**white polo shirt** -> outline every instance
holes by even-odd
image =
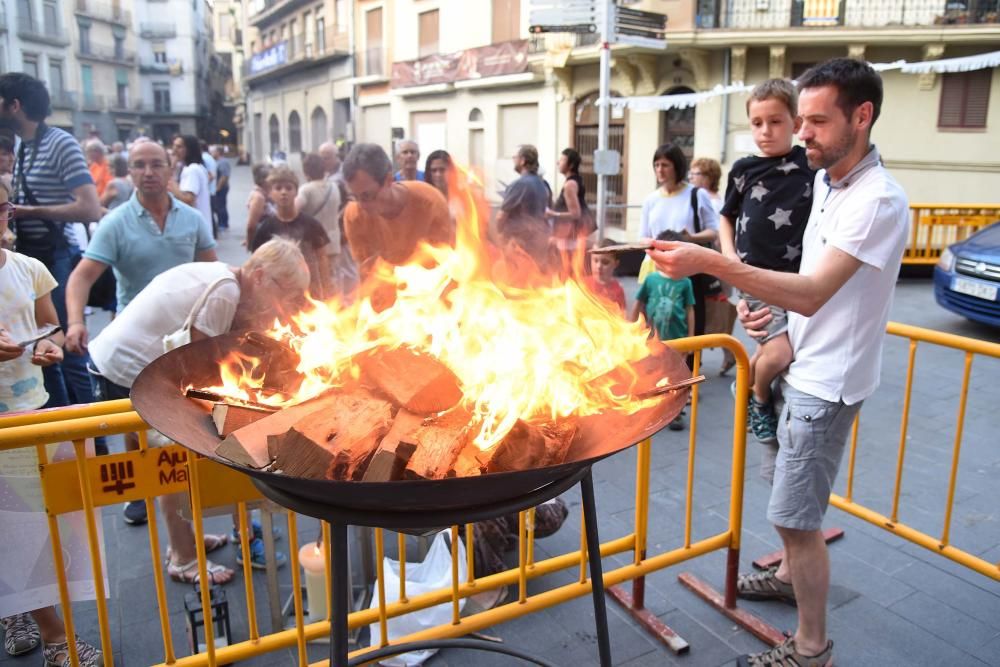
[[[827,401],[853,405],[874,393],[879,381],[883,341],[893,294],[906,242],[910,220],[907,198],[902,188],[881,164],[878,150],[874,147],[840,182],[830,182],[824,169],[816,173],[813,204],[804,237],[800,274],[807,275],[817,270],[828,244],[860,260],[862,264],[850,279],[811,317],[789,312],[789,337],[795,358],[784,377],[793,388]]]

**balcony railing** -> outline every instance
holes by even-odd
[[[63,90],[50,90],[50,103],[53,109],[70,110],[75,110],[77,107],[77,98],[76,93]]]
[[[185,103],[157,104],[153,101],[138,100],[133,107],[134,111],[145,114],[154,115],[196,115],[207,113],[207,106],[194,103]]]
[[[18,15],[18,35],[21,39],[31,41],[61,46],[69,45],[70,41],[65,30],[59,25],[45,25],[39,20],[31,16]]]
[[[79,59],[99,60],[128,65],[134,65],[136,61],[136,52],[114,46],[89,44],[86,45],[80,44],[77,53]]]
[[[97,112],[104,111],[107,107],[107,99],[103,96],[85,92],[81,96],[81,102],[80,106],[81,110]]]
[[[170,63],[159,62],[151,58],[145,58],[140,61],[139,68],[141,73],[148,74],[167,74],[172,72],[172,68],[182,68],[179,63],[172,64]]]
[[[176,25],[172,23],[152,22],[142,22],[140,25],[140,36],[144,39],[162,39],[173,38],[177,36],[177,30]]]
[[[791,27],[830,27],[877,28],[897,26],[919,26],[994,23],[1000,22],[1000,0],[887,0],[883,2],[871,2],[867,0],[793,0],[790,4],[776,0],[697,0],[696,26],[701,29],[723,28],[732,29],[771,29]]]
[[[132,21],[131,12],[117,3],[100,2],[99,0],[76,0],[75,12],[80,15],[107,22],[125,26],[130,26]]]
[[[265,53],[281,44],[268,46],[244,62],[241,70],[243,77],[252,77],[261,75],[278,68],[298,63],[311,61],[329,57],[349,55],[349,40],[346,32],[340,32],[332,33],[327,31],[309,36],[300,33],[292,36],[284,42],[284,53],[283,58],[276,52],[272,52],[262,67],[258,66],[254,72],[254,57]]]

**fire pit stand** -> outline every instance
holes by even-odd
[[[357,525],[397,530],[470,523],[518,512],[538,505],[560,494],[579,483],[581,487],[588,559],[592,583],[592,593],[601,666],[611,666],[610,643],[604,594],[603,577],[591,467],[587,465],[575,469],[569,474],[516,499],[458,509],[413,511],[405,510],[364,511],[316,501],[292,494],[257,477],[252,478],[254,485],[269,499],[295,512],[329,522],[331,526],[331,602],[330,665],[337,667],[348,667],[416,650],[431,648],[462,648],[504,653],[538,665],[547,666],[552,664],[511,647],[483,640],[469,639],[447,639],[417,642],[387,646],[352,660],[348,660],[348,606],[345,592],[347,588],[347,526]]]

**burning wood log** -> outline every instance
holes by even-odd
[[[567,419],[543,425],[541,429],[545,442],[545,456],[540,465],[545,466],[559,465],[564,462],[578,430],[578,425],[575,419]]]
[[[276,469],[291,476],[340,480],[360,479],[364,472],[364,465],[392,425],[393,407],[389,402],[372,396],[362,389],[351,392],[335,394],[329,407],[314,410],[297,421],[285,433],[275,433],[267,435],[267,449]]]
[[[253,423],[275,412],[277,408],[250,406],[217,401],[212,407],[212,418],[220,437],[226,438],[234,431]]]
[[[396,416],[391,428],[379,445],[365,471],[362,481],[387,481],[401,479],[408,462],[416,449],[415,433],[423,421],[423,416],[412,413],[404,409],[400,409]]]
[[[271,464],[272,458],[268,450],[267,436],[285,433],[298,421],[314,411],[323,411],[331,409],[340,399],[337,394],[323,396],[308,402],[283,409],[230,433],[217,448],[216,454],[238,464],[255,468],[264,468]]]
[[[251,331],[243,335],[241,344],[254,350],[255,354],[260,360],[260,365],[263,371],[263,381],[262,390],[266,392],[282,392],[288,394],[293,394],[302,382],[303,377],[297,370],[299,359],[298,353],[285,343],[255,331]]]
[[[504,472],[530,469],[539,466],[546,457],[546,439],[542,429],[519,419],[504,439],[491,449],[479,452],[475,455],[484,473]]]
[[[361,356],[357,360],[366,381],[370,381],[384,394],[399,406],[413,413],[430,414],[444,411],[454,407],[463,396],[457,376],[446,366],[434,357],[405,347],[393,349],[381,348]]]
[[[463,409],[456,409],[423,422],[414,435],[416,450],[406,466],[405,476],[410,479],[443,479],[454,472],[454,465],[460,453],[469,442],[471,435],[470,429],[471,415]]]

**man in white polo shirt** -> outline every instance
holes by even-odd
[[[783,402],[778,428],[778,449],[765,449],[761,471],[773,484],[767,515],[782,539],[786,554],[782,564],[763,573],[740,575],[738,593],[744,598],[782,600],[797,603],[799,627],[794,635],[773,649],[740,659],[741,665],[791,664],[820,667],[832,663],[833,643],[826,637],[826,608],[829,585],[829,559],[820,526],[852,423],[862,403],[878,386],[883,337],[909,226],[908,204],[904,191],[882,165],[877,149],[870,142],[871,127],[879,115],[883,95],[881,78],[867,63],[841,57],[813,67],[799,78],[799,112],[803,122],[800,134],[811,167],[819,169],[814,184],[814,201],[804,239],[799,274],[778,273],[745,265],[693,244],[658,242],[651,255],[661,269],[674,278],[701,272],[713,274],[762,300],[789,310],[789,336],[795,357],[781,383]],[[765,308],[751,314],[741,302],[741,319],[751,335],[771,317]]]

